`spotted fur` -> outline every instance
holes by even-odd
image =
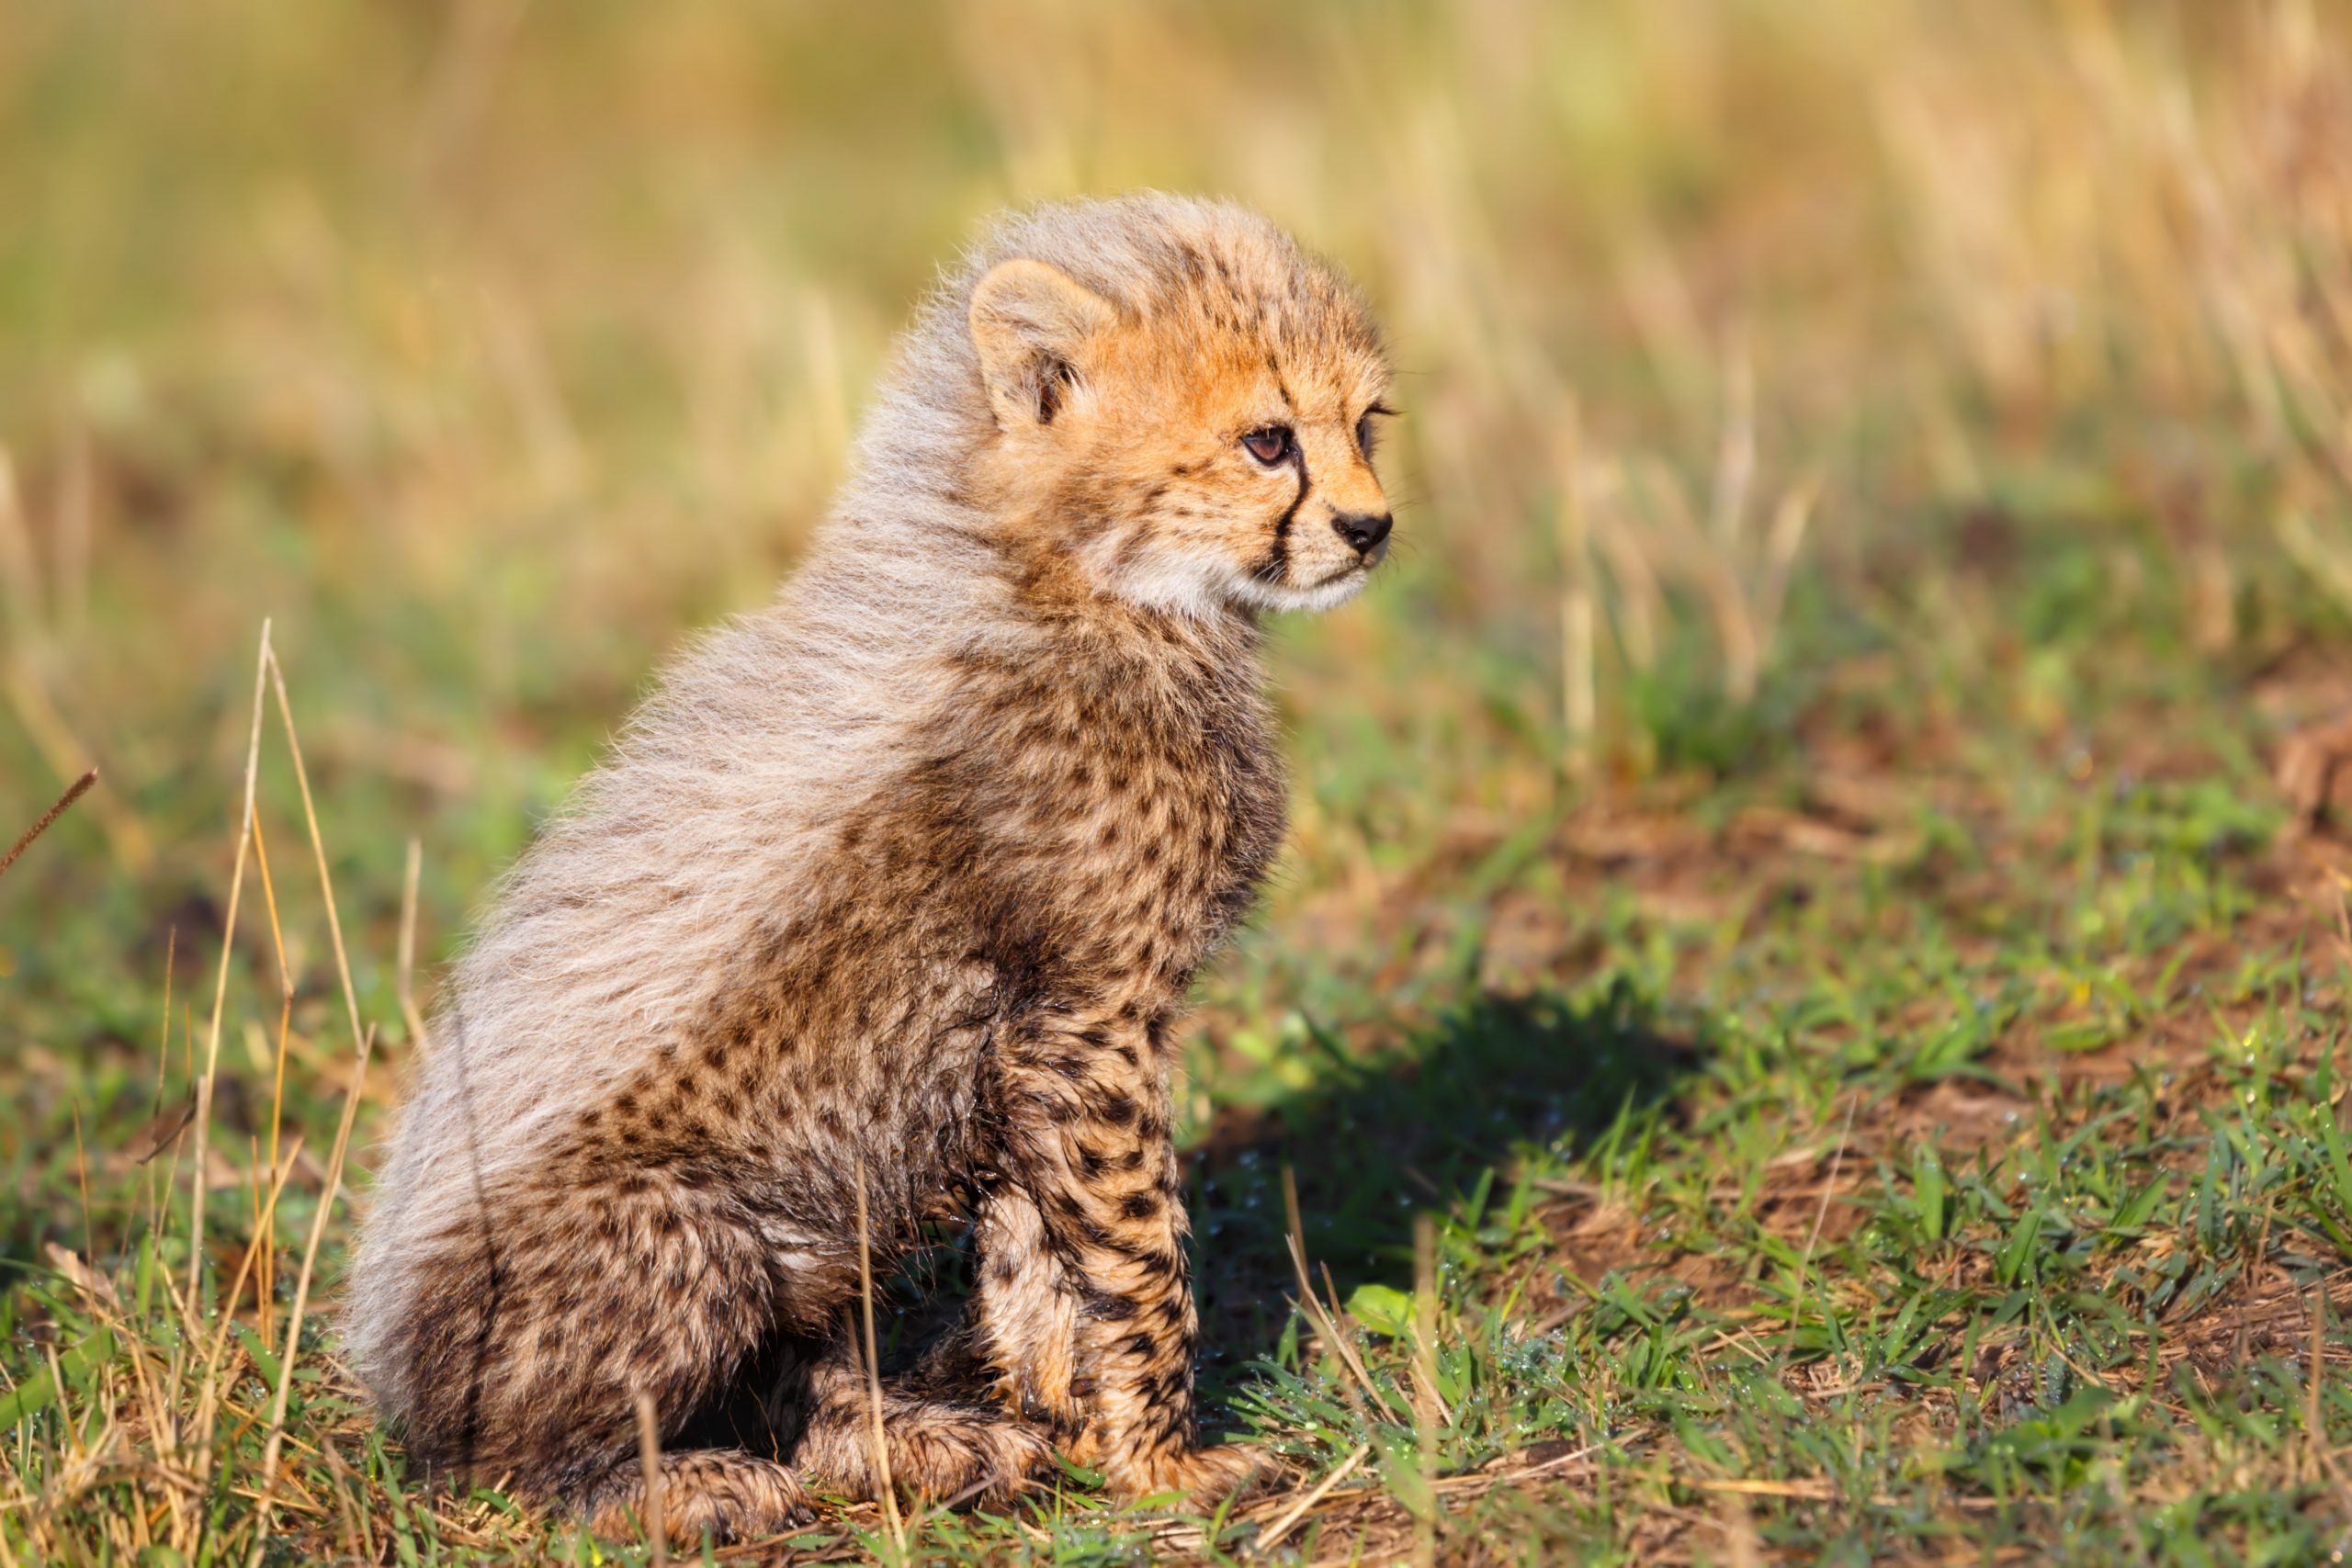
[[[1004,221],[922,310],[867,423],[836,513],[778,604],[718,632],[678,664],[513,874],[455,975],[379,1179],[342,1319],[354,1362],[419,1463],[569,1503],[608,1529],[642,1506],[633,1401],[652,1396],[665,1449],[662,1513],[682,1538],[756,1536],[790,1524],[808,1486],[869,1495],[877,1484],[843,1326],[857,1292],[856,1188],[866,1187],[871,1246],[885,1262],[953,1202],[975,1212],[979,1263],[967,1339],[995,1397],[960,1402],[895,1387],[886,1415],[893,1476],[933,1499],[1005,1496],[1061,1445],[1101,1467],[1118,1495],[1229,1490],[1250,1468],[1243,1450],[1196,1447],[1192,1371],[1198,1343],[1168,1085],[1174,1027],[1191,976],[1249,906],[1282,837],[1284,789],[1261,693],[1258,614],[1339,603],[1377,565],[1388,520],[1363,432],[1389,374],[1367,311],[1345,282],[1259,217],[1230,205],[1148,196],[1046,209]]]

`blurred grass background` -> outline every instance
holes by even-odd
[[[117,1146],[148,1116],[167,948],[175,953],[173,1071],[202,1038],[237,823],[256,633],[267,615],[291,684],[366,1014],[384,1025],[363,1137],[398,1075],[395,939],[408,841],[419,841],[425,967],[691,627],[765,601],[822,513],[880,356],[937,268],[1003,206],[1145,185],[1234,196],[1261,207],[1358,276],[1390,329],[1406,413],[1383,464],[1400,514],[1398,558],[1360,606],[1282,626],[1273,673],[1297,750],[1296,841],[1263,924],[1207,998],[1230,1077],[1209,1076],[1199,1112],[1312,1087],[1303,1020],[1442,998],[1456,971],[1415,960],[1422,911],[1490,899],[1537,841],[1596,802],[1642,800],[1721,827],[1735,799],[1795,801],[1822,772],[1894,771],[1958,750],[1988,777],[2074,768],[2102,725],[2161,749],[2161,705],[2195,704],[2199,744],[2250,776],[2272,737],[2344,694],[2352,574],[2352,13],[2338,4],[1837,0],[1124,5],[689,6],[16,0],[0,18],[0,824],[10,834],[93,762],[104,782],[0,886],[0,1073],[23,1117],[0,1141],[6,1257],[85,1227],[65,1160],[76,1127]],[[271,745],[260,787],[292,989],[288,1103],[316,1133],[349,1076],[316,887],[286,871],[304,831],[290,772]],[[266,1083],[280,990],[265,912],[248,897],[223,1060]],[[2280,670],[2316,672],[2252,720],[2242,694]]]
[[[1964,666],[1998,633],[1934,547],[1974,519],[1979,547],[2013,545],[2012,514],[2099,540],[2160,535],[2156,586],[2137,559],[2098,593],[2174,592],[2183,638],[2221,658],[2350,604],[2352,109],[2335,13],[2295,2],[2239,6],[1679,0],[1645,6],[1026,6],[666,8],[455,5],[16,6],[0,24],[0,435],[14,467],[0,547],[12,717],[0,741],[0,819],[28,819],[86,760],[105,769],[96,808],[61,831],[104,840],[118,886],[203,886],[218,874],[245,654],[265,614],[317,707],[341,853],[391,853],[411,831],[431,844],[436,932],[567,783],[684,628],[765,598],[823,509],[877,357],[938,265],[1006,204],[1144,185],[1227,193],[1260,205],[1360,275],[1392,329],[1408,409],[1390,477],[1405,508],[1404,560],[1367,610],[1292,629],[1283,681],[1310,731],[1383,726],[1405,765],[1306,853],[1372,853],[1461,811],[1520,814],[1548,799],[1555,770],[1718,765],[1769,739],[1739,712],[1805,681],[1813,650],[1903,639]],[[50,854],[0,917],[20,937],[28,907],[104,897],[86,859]]]

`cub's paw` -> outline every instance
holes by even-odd
[[[663,1456],[661,1462],[661,1517],[673,1544],[692,1548],[707,1537],[716,1544],[760,1540],[813,1521],[814,1514],[797,1474],[785,1465],[736,1450],[687,1450]],[[616,1467],[582,1501],[592,1532],[617,1541],[634,1537],[650,1522],[649,1502],[636,1461]]]
[[[1204,1508],[1252,1491],[1276,1475],[1278,1461],[1260,1447],[1242,1445],[1225,1445],[1212,1448],[1173,1450],[1125,1462],[1112,1461],[1103,1465],[1109,1491],[1120,1500],[1128,1501],[1172,1493],[1183,1494],[1193,1507]]]
[[[932,1502],[957,1506],[999,1505],[1019,1492],[1031,1478],[1052,1469],[1052,1449],[1045,1432],[1007,1419],[991,1408],[895,1398],[885,1406],[884,1431],[889,1484]],[[805,1432],[795,1459],[820,1487],[867,1499],[880,1496],[884,1475],[876,1463],[872,1420],[845,1401],[823,1409]]]
[[[895,1482],[928,1500],[957,1506],[992,1506],[1006,1502],[1032,1479],[1052,1470],[1052,1448],[1046,1434],[1035,1427],[1004,1419],[991,1411],[982,1415],[936,1413],[921,1419],[899,1418],[886,1428]]]

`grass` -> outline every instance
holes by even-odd
[[[1234,191],[1288,220],[1364,277],[1410,374],[1389,480],[1403,497],[1400,558],[1363,605],[1279,628],[1273,661],[1295,762],[1294,843],[1261,918],[1202,984],[1183,1097],[1214,1421],[1282,1460],[1270,1495],[1208,1519],[1109,1508],[1080,1470],[1006,1517],[833,1508],[799,1538],[721,1560],[2305,1562],[2352,1544],[2352,1138],[2346,1104],[2352,772],[2311,764],[2352,698],[2352,77],[2340,9],[1715,0],[1654,6],[946,7],[923,17],[597,6],[113,11],[33,0],[1,19],[0,292],[0,842],[96,765],[101,780],[0,875],[0,1562],[645,1559],[483,1491],[452,1496],[411,1481],[337,1362],[332,1307],[368,1163],[436,972],[473,905],[688,627],[764,598],[820,513],[876,359],[933,264],[1002,202],[1146,183]],[[914,1346],[965,1267],[956,1229],[874,1303],[885,1359]]]

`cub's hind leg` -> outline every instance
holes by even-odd
[[[721,1182],[687,1180],[672,1168],[556,1162],[492,1188],[421,1241],[408,1270],[405,1307],[389,1348],[399,1362],[400,1416],[412,1461],[547,1503],[569,1502],[605,1521],[640,1495],[636,1403],[640,1393],[651,1398],[664,1450],[733,1382],[771,1328],[775,1287],[768,1247],[729,1206]],[[800,1501],[796,1482],[780,1465],[722,1450],[714,1455],[673,1454],[665,1463],[665,1518],[736,1539],[786,1529]]]

